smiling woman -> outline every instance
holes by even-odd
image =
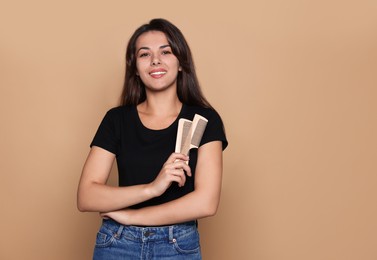
[[[220,196],[222,173],[222,152],[228,145],[221,118],[203,96],[197,79],[190,50],[180,30],[165,19],[155,19],[136,30],[129,42],[126,55],[126,76],[120,106],[109,110],[100,125],[91,144],[91,148],[83,169],[78,190],[78,207],[80,211],[96,211],[101,213],[103,223],[98,233],[94,253],[94,259],[143,259],[147,256],[151,259],[202,259],[196,220],[216,214]],[[190,158],[185,154],[175,153],[178,125],[181,118],[190,122],[199,115],[208,121],[199,143],[190,152]],[[119,187],[110,187],[105,183],[116,158],[119,174]]]

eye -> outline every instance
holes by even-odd
[[[171,51],[167,50],[163,50],[162,53],[164,55],[173,53]]]
[[[143,53],[140,53],[139,56],[140,58],[145,57],[146,57],[150,54],[146,52]]]

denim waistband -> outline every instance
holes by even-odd
[[[111,219],[104,219],[102,226],[106,228],[112,232],[114,236],[118,238],[125,237],[133,240],[146,242],[147,241],[151,241],[166,240],[173,241],[177,237],[183,236],[191,232],[196,231],[197,227],[197,221],[192,221],[166,226],[141,226],[123,225]]]

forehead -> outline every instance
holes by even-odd
[[[166,35],[163,32],[159,31],[149,31],[144,33],[139,36],[136,42],[136,49],[138,49],[142,47],[149,47],[147,48],[160,47],[161,45],[165,45],[169,43],[168,42]]]

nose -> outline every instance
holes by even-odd
[[[162,64],[161,63],[159,58],[158,55],[154,55],[152,58],[151,65],[154,66]]]

